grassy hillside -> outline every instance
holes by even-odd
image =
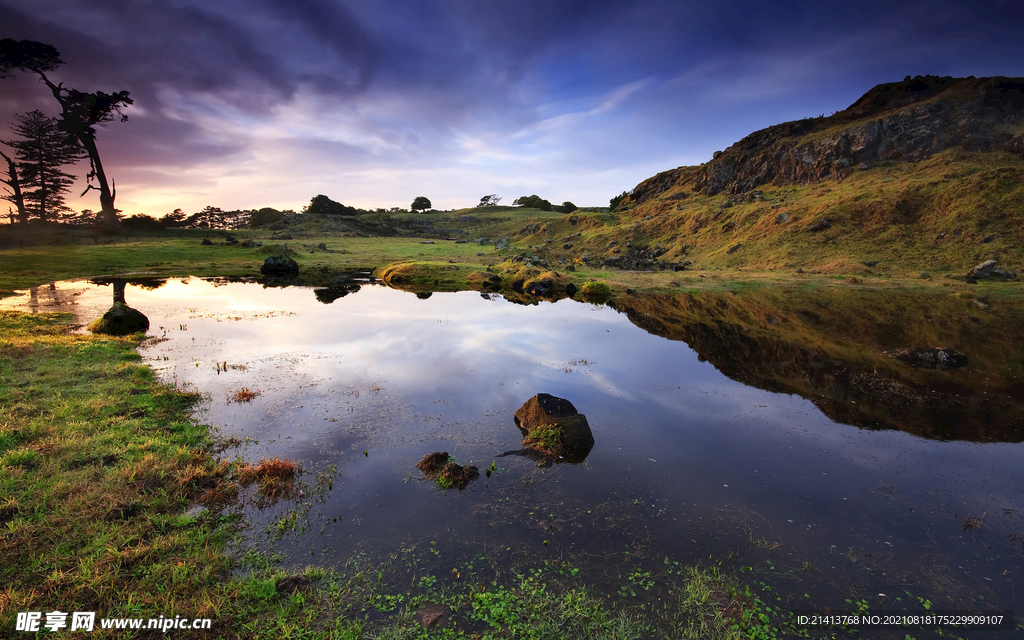
[[[573,226],[566,215],[547,228],[527,234],[522,240],[540,245],[545,258],[570,260],[586,251],[591,259],[603,260],[643,248],[665,251],[657,260],[673,263],[689,261],[694,269],[781,270],[869,276],[873,274],[915,275],[921,272],[961,274],[982,260],[995,259],[1012,270],[1020,266],[1024,235],[1024,158],[1006,152],[986,153],[949,149],[920,162],[887,162],[865,169],[854,169],[846,179],[779,187],[769,186],[737,196],[724,194],[706,196],[692,191],[699,170],[673,170],[674,183],[659,195],[614,214],[582,214]],[[581,230],[570,249],[563,249],[562,237]]]

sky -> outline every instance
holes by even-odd
[[[595,207],[660,171],[703,162],[751,132],[777,123],[841,111],[876,84],[901,80],[907,75],[1024,76],[1024,8],[1019,1],[786,1],[423,0],[0,0],[0,38],[36,40],[56,46],[65,62],[50,78],[82,91],[129,91],[135,103],[125,111],[129,121],[108,123],[96,136],[106,173],[116,181],[118,209],[159,217],[179,207],[190,213],[212,205],[228,210],[267,207],[301,209],[317,193],[360,208],[408,207],[415,196],[427,196],[438,210],[468,207],[494,192],[508,205],[518,196],[536,194],[553,202]],[[13,116],[36,108],[57,116],[57,102],[34,77],[0,80],[0,137]],[[95,190],[78,199],[83,184],[68,200],[74,209],[100,209]],[[84,178],[87,162],[75,168]]]

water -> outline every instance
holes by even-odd
[[[279,456],[301,462],[307,480],[336,468],[331,489],[308,499],[297,528],[280,539],[269,534],[295,504],[250,509],[253,544],[280,550],[288,565],[341,565],[356,552],[375,557],[400,549],[433,550],[438,570],[483,556],[496,567],[566,557],[614,580],[631,567],[665,556],[686,563],[722,560],[731,570],[761,563],[788,569],[773,575],[785,593],[814,591],[812,604],[841,606],[844,598],[902,591],[923,595],[945,608],[1015,608],[1024,568],[1024,506],[1019,384],[1020,359],[1013,306],[929,297],[919,304],[904,294],[865,292],[853,300],[824,293],[797,301],[782,293],[628,298],[615,308],[565,300],[525,305],[474,292],[419,295],[351,279],[341,298],[302,287],[266,288],[259,284],[188,278],[128,287],[126,299],[152,321],[143,356],[168,383],[197,388],[209,397],[198,416],[223,437],[244,441],[226,453],[251,460]],[[526,458],[497,455],[521,446],[511,414],[540,391],[568,399],[588,418],[596,444],[583,463],[541,467]],[[4,303],[97,317],[110,303],[110,286],[65,282]],[[892,342],[913,344],[955,340],[973,356],[970,368],[931,373],[899,366],[879,353]],[[461,463],[498,467],[462,491],[440,491],[415,468],[416,462],[433,451],[447,451]],[[242,388],[259,393],[251,403],[232,402],[231,395]],[[895,330],[871,314],[894,314]],[[979,528],[966,527],[968,517],[984,519]]]

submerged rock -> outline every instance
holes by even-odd
[[[454,463],[447,452],[436,452],[427,455],[416,465],[428,478],[436,482],[443,488],[457,488],[462,491],[470,483],[479,477],[479,471],[477,467],[472,465],[464,466]]]
[[[150,324],[148,318],[141,312],[128,306],[122,302],[115,302],[111,308],[100,318],[91,323],[87,328],[93,333],[109,335],[121,336],[148,331]]]
[[[967,356],[952,349],[940,348],[914,347],[885,351],[884,354],[914,367],[944,370],[963,367],[969,363]]]

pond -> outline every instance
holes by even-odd
[[[356,555],[374,559],[413,549],[423,554],[418,571],[459,577],[459,568],[481,557],[489,571],[546,560],[572,560],[601,584],[667,559],[754,571],[804,607],[844,607],[845,598],[864,599],[873,607],[897,593],[930,598],[938,609],[1014,609],[1024,574],[1024,418],[1019,303],[931,293],[775,289],[623,297],[608,305],[546,300],[523,304],[474,291],[417,293],[384,287],[363,274],[350,274],[333,287],[268,287],[252,282],[189,278],[128,285],[127,302],[148,315],[152,325],[141,353],[165,381],[207,394],[199,418],[240,443],[225,454],[250,460],[278,456],[300,462],[311,484],[304,509],[285,502],[248,510],[255,525],[250,543],[281,552],[286,566],[343,565]],[[596,443],[582,463],[541,466],[526,457],[499,455],[521,447],[512,413],[538,392],[567,399],[587,418]],[[110,304],[110,286],[82,281],[53,284],[2,303],[41,310],[73,310],[86,320],[100,315]],[[421,457],[442,450],[483,472],[465,491],[439,489],[415,467]],[[911,368],[881,353],[888,348],[949,346],[969,355],[969,366],[942,371]],[[258,394],[248,402],[233,401],[241,389]]]

